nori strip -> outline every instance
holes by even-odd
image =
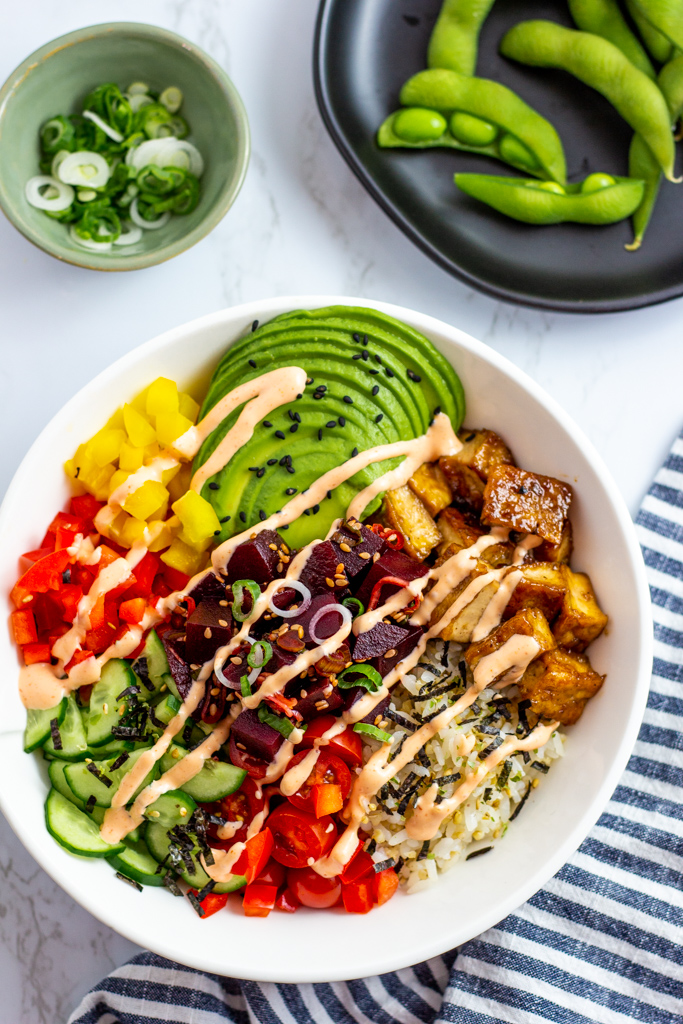
[[[184,896],[183,892],[180,888],[170,872],[167,872],[163,879],[164,886],[170,891],[173,896]]]
[[[390,753],[387,759],[388,764],[398,755],[401,750],[407,736],[402,736],[399,741],[395,748]]]
[[[522,755],[524,763],[528,764],[530,760],[530,756],[528,752],[526,751],[522,751]]]
[[[196,894],[190,890],[186,894],[187,898],[200,918],[202,918],[205,916],[205,912]]]
[[[449,655],[450,641],[445,641],[444,644],[441,656],[441,663],[444,668],[446,668],[448,664],[449,659]]]
[[[147,711],[148,718],[152,725],[163,730],[165,727],[164,723],[155,716],[152,706],[148,706]]]
[[[197,894],[197,899],[201,902],[208,894],[212,892],[216,884],[216,880],[210,879],[206,884]]]
[[[419,789],[426,780],[419,776],[416,783],[411,788],[402,798],[398,804],[397,811],[400,815],[404,815],[407,808],[414,796],[416,796]]]
[[[512,762],[509,760],[505,760],[503,764],[502,768],[498,776],[496,783],[498,789],[502,790],[507,783],[512,769]]]
[[[429,852],[430,844],[430,840],[425,840],[422,845],[420,850],[416,857],[416,861],[420,861],[426,858]]]
[[[215,825],[220,827],[227,824],[227,819],[221,817],[216,815],[207,813],[206,816],[207,823]]]
[[[133,664],[132,669],[135,674],[139,677],[144,684],[146,689],[151,691],[155,691],[155,687],[149,677],[148,670],[148,659],[144,656],[140,656]]]
[[[532,768],[536,770],[545,774],[549,771],[549,766],[539,761],[534,761],[531,765]]]
[[[141,691],[139,686],[134,684],[127,687],[116,697],[116,702],[130,696],[138,695]]]
[[[191,720],[186,723],[184,727],[182,735],[183,741],[187,744],[189,744],[194,725]]]
[[[397,711],[391,706],[383,712],[383,717],[390,719],[403,727],[409,732],[413,732],[417,729],[417,725],[413,722],[405,715]]]
[[[112,736],[117,739],[127,739],[137,741],[141,741],[146,739],[145,731],[136,726],[114,726],[112,729]]]
[[[467,663],[463,658],[458,665],[458,670],[460,673],[463,683],[466,682],[467,676]]]
[[[469,860],[485,854],[489,852],[493,849],[493,846],[488,846],[474,851],[467,855],[466,860]]]
[[[371,855],[375,852],[376,848],[376,839],[372,838],[365,849],[366,852]]]
[[[129,758],[129,753],[125,751],[118,756],[111,766],[110,770],[114,771],[123,766]]]
[[[396,861],[393,857],[385,860],[374,863],[374,872],[378,873],[396,866]]]
[[[498,735],[500,731],[498,727],[482,722],[476,727],[476,731],[483,734],[488,735]]]
[[[413,785],[415,781],[420,779],[421,777],[414,772],[410,772],[399,786],[393,795],[397,798],[402,797]]]
[[[115,874],[117,878],[125,882],[132,887],[138,891],[142,893],[143,887],[140,883],[117,871]]]
[[[86,802],[86,810],[90,812],[95,805],[96,803],[96,798],[94,794],[91,794],[88,798]]]
[[[93,761],[86,765],[86,769],[98,779],[103,784],[109,789],[112,785],[112,780],[101,772],[96,766]]]
[[[527,787],[526,791],[521,800],[515,809],[510,817],[509,822],[513,821],[519,814],[527,800],[530,794],[531,788],[530,782]]]
[[[488,747],[478,753],[478,758],[483,761],[487,756],[495,751],[498,747],[502,745],[503,741],[503,737],[499,734],[492,742]]]
[[[424,745],[417,752],[415,759],[420,765],[427,768],[431,768],[431,761],[426,753]]]
[[[519,702],[517,706],[518,718],[517,734],[520,735],[525,734],[529,732],[529,727],[525,712],[531,707],[531,702],[528,698]]]
[[[482,798],[484,802],[488,802],[490,798],[492,792],[492,788],[491,787],[487,787],[484,791],[483,796]]]
[[[462,687],[462,680],[453,676],[450,680],[435,688],[427,691],[423,696],[422,692],[419,699],[426,699],[435,698],[443,695],[451,691]]]
[[[451,774],[437,778],[433,780],[437,785],[441,786],[458,781],[461,777],[461,772],[456,772]]]
[[[448,705],[445,705],[438,708],[434,711],[427,715],[421,715],[420,718],[422,723],[425,724],[434,719],[448,708]]]
[[[50,719],[50,728],[53,745],[56,750],[62,750],[63,746],[59,729],[57,718]]]

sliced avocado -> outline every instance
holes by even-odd
[[[311,311],[299,310],[278,317],[233,344],[216,368],[200,415],[204,416],[229,390],[276,368],[295,365],[304,368],[310,381],[300,399],[278,408],[257,425],[252,438],[234,455],[228,466],[206,483],[201,494],[211,502],[223,523],[217,544],[277,511],[293,496],[287,490],[303,491],[326,472],[351,458],[354,452],[424,434],[438,409],[449,415],[456,431],[465,415],[462,385],[450,364],[423,335],[397,320],[369,308],[331,307]],[[335,490],[321,504],[295,522],[283,536],[289,545],[298,547],[325,535],[334,519],[342,516],[357,492],[400,462],[395,459],[372,464]],[[202,446],[195,461],[195,469],[203,464],[238,418],[242,406],[225,419]],[[364,511],[369,515],[379,504],[379,498]],[[322,398],[314,398],[322,384],[326,387]],[[260,476],[252,467],[265,470]]]

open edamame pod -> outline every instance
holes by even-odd
[[[528,174],[563,183],[566,179],[565,156],[560,138],[552,125],[506,86],[490,80],[466,76],[444,69],[432,69],[420,72],[407,81],[401,90],[400,99],[407,109],[396,111],[385,120],[378,133],[378,144],[382,147],[430,148],[443,146],[490,156],[499,159]]]
[[[449,69],[465,75],[473,75],[476,68],[479,32],[495,0],[444,0],[429,41],[427,57],[427,68]]]
[[[648,51],[653,58],[660,63],[666,63],[673,55],[673,48],[671,42],[655,28],[644,18],[634,0],[625,0],[625,5]]]
[[[518,23],[504,36],[500,48],[503,55],[527,65],[555,68],[566,71],[602,94],[635,131],[642,135],[658,161],[667,179],[674,181],[673,173],[675,150],[667,104],[658,86],[632,64],[614,44],[596,35],[567,28],[549,21],[536,20]]]
[[[644,20],[676,46],[683,48],[683,4],[678,0],[632,0],[633,5]]]
[[[592,33],[608,40],[618,47],[632,63],[651,79],[656,79],[656,73],[646,51],[628,25],[616,0],[567,0],[571,15],[578,29]]]
[[[625,219],[637,209],[643,197],[644,181],[602,174],[591,174],[581,183],[562,186],[555,182],[465,173],[459,173],[454,176],[456,185],[459,189],[509,217],[529,224],[544,225],[572,222],[595,225],[606,225]]]

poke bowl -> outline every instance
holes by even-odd
[[[4,677],[0,742],[0,806],[30,854],[71,896],[103,922],[148,949],[203,971],[261,981],[329,983],[403,968],[453,948],[492,926],[534,894],[577,848],[602,811],[627,761],[645,705],[651,660],[649,601],[640,552],[628,513],[601,460],[570,418],[521,371],[459,329],[407,308],[340,296],[294,296],[247,303],[169,331],[116,362],[73,398],[45,429],[21,464],[0,511],[0,572],[12,628],[0,638]],[[41,634],[21,636],[36,566],[58,555],[54,587],[64,602],[90,565],[101,575],[123,564],[113,652],[105,659],[98,632],[108,621],[57,627],[44,654]],[[214,741],[228,747],[230,754],[212,762],[214,774],[240,774],[231,794],[267,787],[271,805],[247,840],[243,815],[219,812],[183,766]],[[382,446],[372,425],[390,418],[381,386],[399,376],[407,416],[434,387],[444,405],[424,405],[421,418]],[[295,812],[318,833],[316,855],[292,861],[282,821]],[[154,618],[139,574],[131,590],[122,585],[141,537],[146,541],[132,570],[155,548]],[[347,764],[309,787],[303,811],[296,804],[317,757],[327,766],[325,743]],[[167,488],[168,515],[129,504],[144,481]],[[561,593],[510,605],[510,598],[534,590],[538,571],[562,576]],[[303,615],[306,598],[346,609],[328,631]],[[358,650],[371,630],[353,628],[365,614],[402,650]],[[319,695],[310,668],[334,656],[344,638],[356,645],[328,675]],[[296,552],[324,557],[327,543],[341,560],[316,582]],[[557,521],[515,519],[540,487]],[[331,899],[314,910],[301,877],[314,866]],[[490,598],[469,627],[458,611],[474,601],[458,599],[472,585]],[[161,770],[174,780],[161,787],[148,751],[170,728]],[[267,831],[277,879],[255,866]],[[213,648],[191,658],[182,684],[179,653],[189,642]],[[471,472],[471,450],[497,452],[482,476]],[[68,515],[98,520],[91,544]],[[139,826],[144,846],[138,863],[124,837]],[[302,669],[309,674],[294,694],[276,684]],[[158,665],[150,637],[162,647],[164,682],[152,699]],[[305,419],[328,412],[336,400],[336,417],[310,432]],[[17,684],[21,669],[23,701],[33,709],[31,742]],[[297,367],[325,353],[324,375]],[[118,664],[110,702],[95,698]],[[582,685],[558,686],[570,661]],[[147,444],[159,474],[135,461]],[[298,340],[309,330],[317,334],[315,356]],[[473,547],[500,560],[469,564]],[[17,584],[19,554],[30,551],[29,567]],[[88,730],[80,749],[70,713]],[[145,764],[117,805],[126,776]],[[55,699],[34,699],[49,678]],[[272,574],[255,586],[258,558]],[[467,501],[485,503],[478,526]],[[252,403],[253,423],[233,429]],[[574,553],[566,551],[568,503]],[[418,471],[439,466],[421,488]],[[425,566],[408,580],[410,558]],[[459,735],[448,734],[457,710]],[[244,729],[251,713],[258,736]],[[272,347],[279,336],[285,365]],[[201,913],[214,900],[221,912]]]

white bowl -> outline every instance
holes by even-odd
[[[47,790],[45,763],[21,751],[25,714],[15,689],[18,655],[6,631],[0,638],[0,668],[5,681],[0,702],[0,804],[12,827],[38,863],[84,908],[131,940],[166,957],[209,972],[260,981],[325,982],[357,978],[409,966],[461,944],[498,922],[530,897],[563,865],[587,834],[607,802],[627,762],[645,706],[651,662],[651,623],[648,593],[640,551],[627,510],[600,457],[570,418],[530,379],[495,352],[454,327],[415,311],[383,303],[338,296],[293,296],[250,303],[209,315],[158,337],[116,362],[74,397],[44,430],[21,464],[0,510],[0,585],[7,594],[15,581],[18,553],[37,547],[49,520],[69,497],[61,464],[115,409],[161,373],[184,387],[204,385],[221,354],[257,320],[264,322],[286,310],[341,304],[371,306],[400,319],[427,335],[452,363],[463,380],[468,404],[466,423],[500,431],[523,467],[568,481],[574,488],[575,568],[589,572],[611,625],[589,651],[596,670],[608,673],[606,684],[568,735],[565,757],[556,764],[492,853],[456,866],[430,889],[408,897],[400,892],[389,904],[363,918],[337,911],[299,910],[294,916],[273,912],[266,920],[245,918],[237,906],[202,922],[187,904],[162,889],[146,889],[142,895],[117,880],[107,862],[77,858],[63,851],[46,832],[42,809]]]

